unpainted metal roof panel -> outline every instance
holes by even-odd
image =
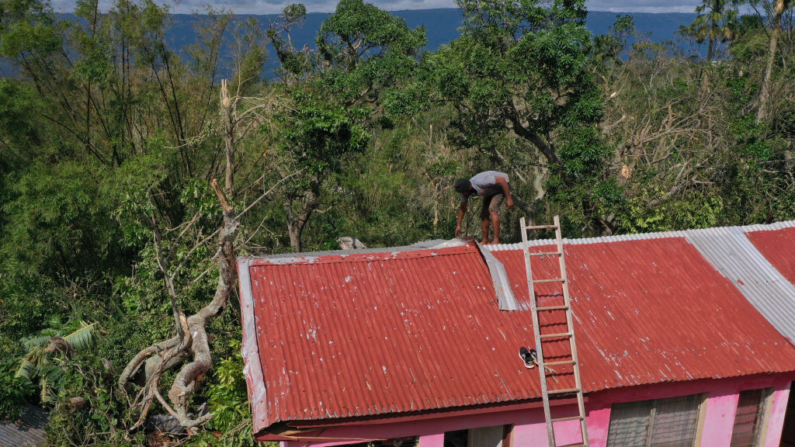
[[[777,330],[791,341],[795,340],[795,287],[771,263],[756,247],[739,227],[728,227],[689,232],[687,239],[714,265],[716,269],[726,276],[745,297]],[[776,251],[781,251],[785,247],[779,246]]]

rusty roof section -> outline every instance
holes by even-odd
[[[277,422],[326,420],[437,411],[526,401],[541,397],[537,371],[525,369],[518,355],[520,346],[534,346],[522,255],[517,246],[489,247],[492,255],[503,265],[519,311],[500,312],[494,284],[485,260],[476,244],[390,252],[340,253],[272,258],[244,258],[239,261],[247,379],[254,410],[255,433]],[[682,232],[658,237],[602,238],[585,243],[565,243],[566,261],[585,392],[655,383],[795,371],[795,348],[751,305],[732,279],[723,275]],[[534,258],[534,277],[558,273],[553,259]],[[560,292],[545,284],[537,286],[539,301],[556,299]],[[556,320],[541,320],[543,330],[555,331]],[[534,242],[534,251],[549,250],[550,241]],[[547,356],[556,355],[555,348],[545,348]]]

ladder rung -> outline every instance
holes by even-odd
[[[551,419],[551,422],[560,422],[576,420],[580,420],[585,419],[581,416],[571,416],[573,417],[555,418]]]
[[[566,333],[546,334],[541,334],[540,337],[541,339],[554,338],[558,338],[571,337],[572,335],[571,331]]]
[[[576,361],[572,360],[568,360],[570,361],[547,362],[546,363],[545,361],[544,366],[551,366],[566,365],[570,364],[572,365],[576,363]]]
[[[555,306],[539,307],[535,309],[538,311],[548,311],[561,310],[565,310],[569,309],[569,306]]]
[[[533,280],[534,283],[546,283],[559,282],[563,282],[567,281],[563,278],[557,278],[553,279],[549,279],[537,280]]]
[[[533,225],[524,227],[527,230],[550,229],[555,229],[558,227],[555,225],[538,225],[532,226]]]
[[[557,256],[562,254],[562,252],[539,252],[535,253],[529,253],[529,256],[533,257],[536,256]]]
[[[548,394],[562,394],[579,393],[581,389],[577,388],[574,388],[570,389],[550,390],[548,390]]]

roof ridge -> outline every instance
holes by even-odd
[[[758,224],[743,226],[734,226],[712,227],[697,229],[678,230],[662,232],[640,233],[584,238],[562,238],[563,243],[576,245],[583,244],[590,244],[640,240],[661,239],[666,238],[685,237],[705,232],[728,231],[736,229],[743,232],[771,231],[795,227],[795,220],[790,220],[768,224]],[[519,250],[523,248],[521,243],[513,244],[485,245],[484,248],[490,251],[500,251]],[[539,239],[528,241],[529,247],[549,245],[555,243],[556,239]]]
[[[428,248],[418,248],[410,250],[391,250],[387,248],[382,251],[372,252],[358,252],[354,250],[349,251],[341,250],[335,253],[313,253],[286,255],[251,257],[238,257],[238,260],[249,260],[252,266],[263,265],[313,264],[319,261],[320,263],[369,262],[376,260],[388,261],[411,258],[441,257],[463,255],[476,252],[477,247],[466,245],[452,246]],[[428,252],[423,255],[419,252]]]

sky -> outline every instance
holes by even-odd
[[[205,5],[210,4],[217,9],[224,8],[240,14],[273,14],[280,13],[284,7],[291,3],[301,2],[305,4],[309,12],[330,12],[334,10],[337,1],[329,0],[178,0],[169,7],[173,13],[187,13],[202,12]],[[647,12],[651,13],[678,12],[693,13],[696,6],[702,2],[698,0],[588,0],[587,5],[589,10],[616,12]],[[379,7],[390,11],[412,9],[454,8],[455,4],[454,0],[368,0]],[[75,0],[51,0],[54,9],[58,12],[71,12],[74,8]],[[100,0],[101,9],[106,10],[110,4],[111,0]]]

